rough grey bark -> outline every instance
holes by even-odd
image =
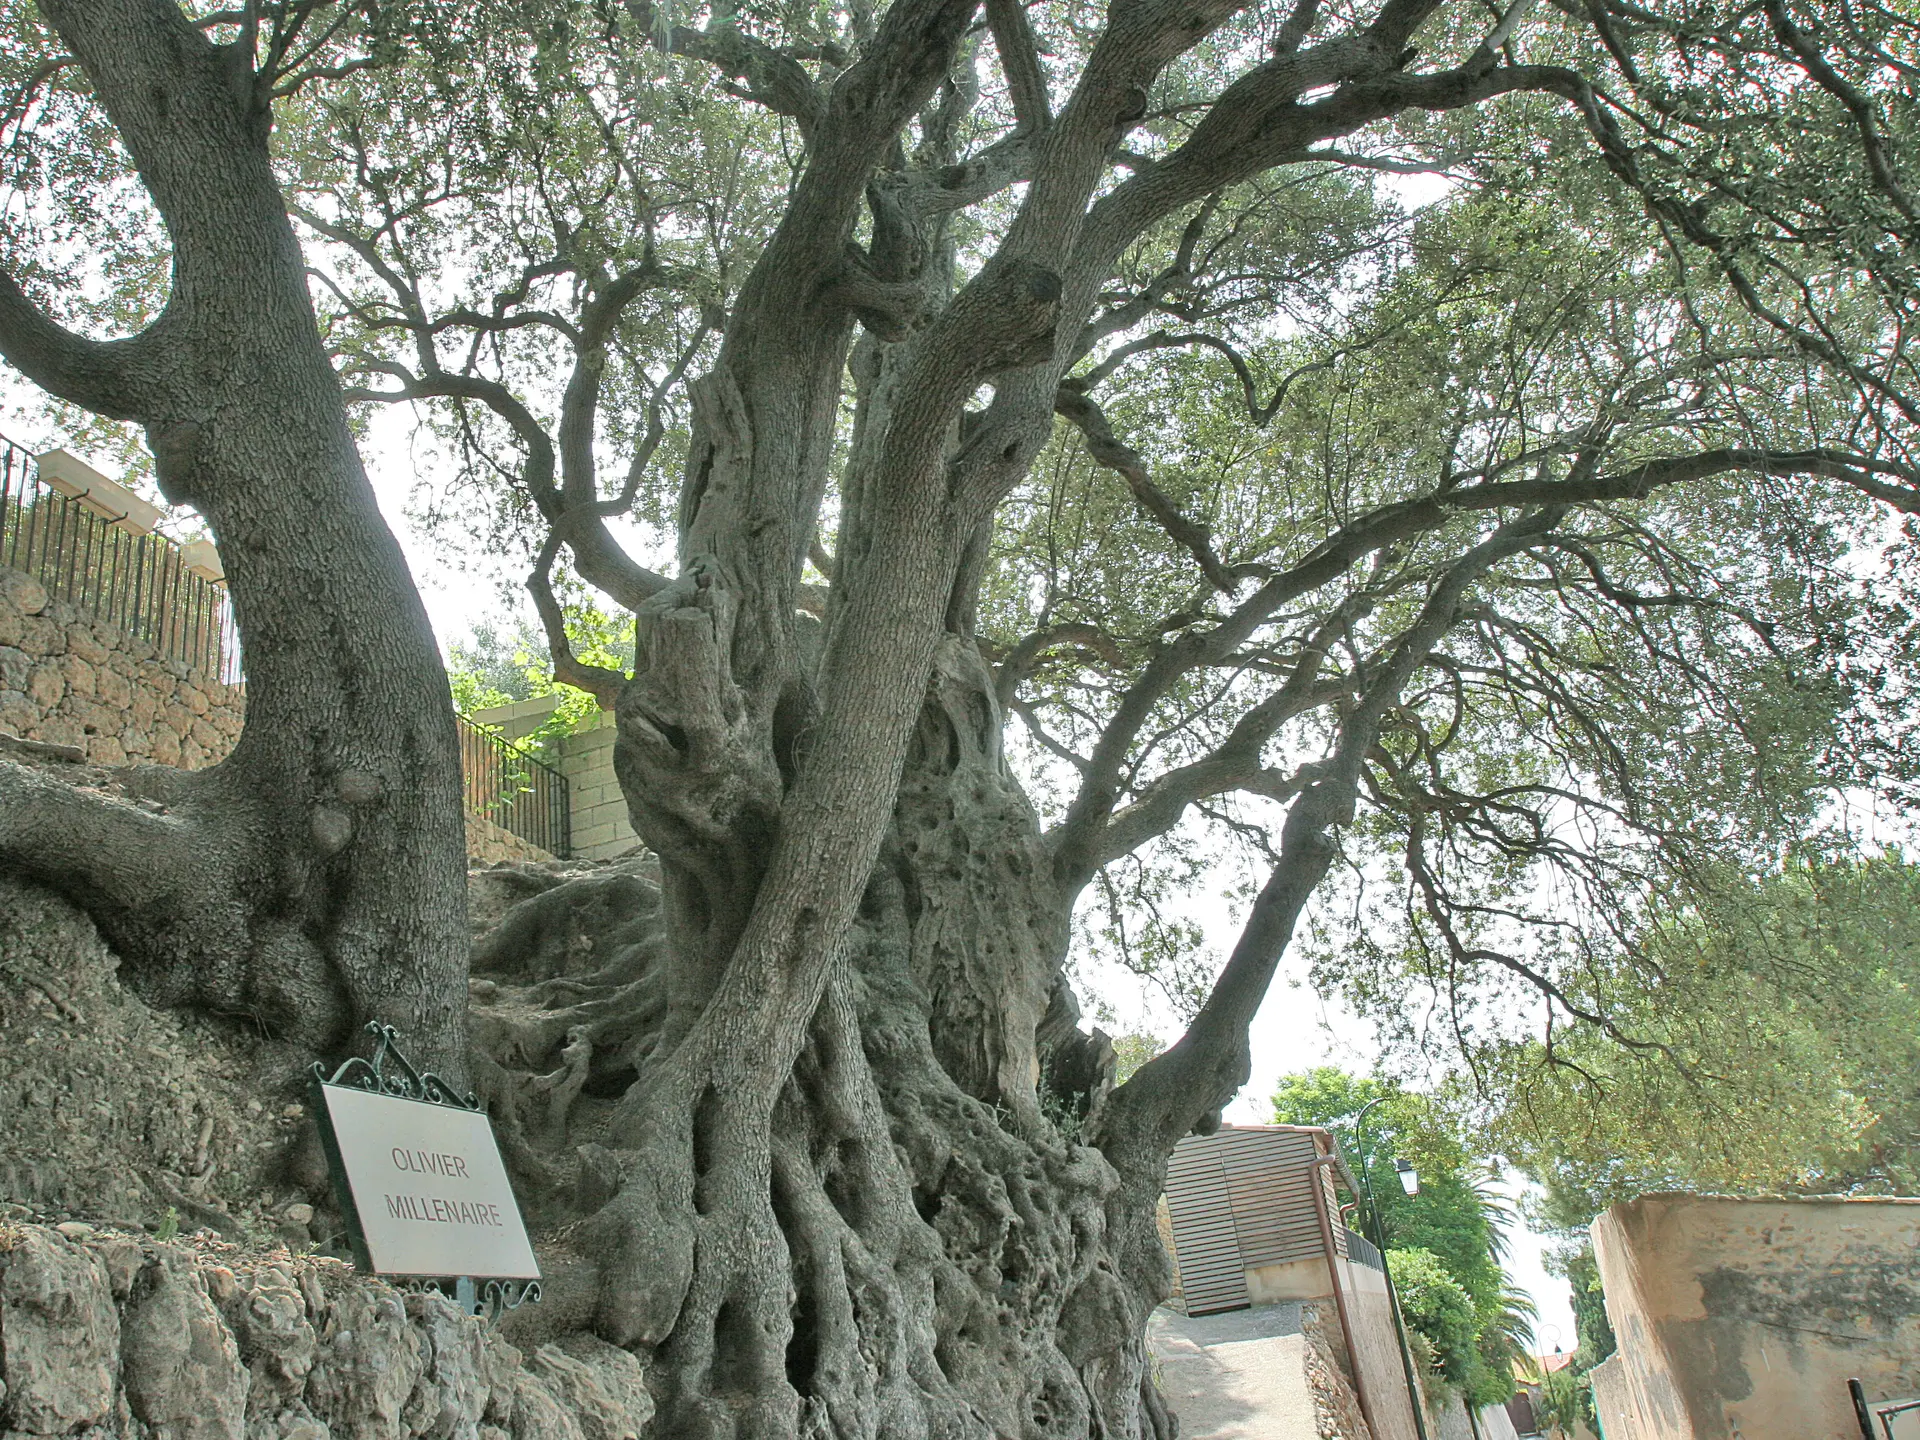
[[[1150,683],[1060,831],[1044,836],[999,750],[1005,693],[969,632],[985,525],[1048,437],[1065,375],[1119,252],[1149,224],[1320,139],[1413,104],[1468,104],[1506,86],[1489,53],[1438,76],[1401,76],[1403,43],[1431,7],[1389,3],[1363,32],[1255,69],[1172,158],[1095,199],[1113,153],[1156,73],[1236,7],[1121,5],[1057,118],[1036,91],[1013,15],[988,17],[1020,76],[1029,191],[997,251],[966,284],[956,281],[940,187],[886,159],[910,116],[926,116],[974,14],[970,2],[897,0],[856,63],[826,87],[783,69],[773,104],[803,121],[809,157],[782,222],[732,307],[718,364],[692,386],[694,427],[682,498],[679,578],[646,582],[636,677],[618,694],[616,767],[658,874],[624,881],[626,940],[549,1015],[534,990],[515,988],[480,1033],[518,1158],[578,1247],[575,1277],[602,1336],[646,1354],[663,1433],[678,1436],[1162,1436],[1173,1432],[1145,1367],[1143,1321],[1171,1278],[1152,1219],[1166,1159],[1179,1135],[1216,1114],[1246,1078],[1246,1025],[1328,860],[1383,714],[1485,566],[1554,523],[1536,516],[1468,556],[1345,729],[1339,764],[1298,793],[1279,866],[1196,1034],[1115,1094],[1105,1037],[1084,1035],[1062,973],[1073,904],[1117,837],[1120,761],[1158,696]],[[1324,558],[1260,588],[1212,641],[1228,650],[1272,612],[1395,538],[1458,512],[1440,505],[1335,538]],[[798,585],[828,478],[843,365],[856,400],[824,623],[798,613]],[[543,932],[602,902],[571,886],[529,900],[490,962],[527,981],[518,952],[554,954]],[[1315,673],[1307,661],[1226,765],[1246,768]],[[597,1086],[621,1096],[584,1146],[569,1114]],[[1201,660],[1184,639],[1169,649],[1166,682]],[[1349,82],[1320,107],[1294,103],[1315,84]],[[1219,788],[1197,779],[1167,814]],[[873,228],[864,249],[850,243],[863,206]],[[526,416],[500,400],[537,459]],[[574,552],[595,583],[599,545]]]
[[[636,1058],[606,1168],[619,1187],[580,1231],[597,1266],[600,1333],[648,1352],[666,1434],[1116,1437],[1169,1432],[1144,1366],[1143,1321],[1169,1280],[1152,1219],[1160,1172],[1177,1136],[1222,1106],[1245,1079],[1245,1024],[1326,861],[1390,690],[1354,719],[1346,764],[1297,805],[1286,854],[1210,1025],[1117,1111],[1105,1041],[1080,1034],[1062,977],[1069,912],[1092,870],[1060,852],[1106,823],[1106,811],[1049,842],[1003,764],[997,689],[968,632],[982,527],[1049,435],[1061,379],[1118,252],[1151,221],[1334,131],[1414,103],[1459,104],[1501,88],[1489,56],[1443,76],[1401,82],[1393,59],[1426,7],[1388,4],[1356,52],[1267,67],[1229,93],[1186,151],[1098,201],[1094,193],[1153,76],[1235,7],[1118,6],[1069,103],[1036,137],[1028,194],[995,255],[956,287],[938,206],[881,164],[892,139],[948,73],[972,5],[908,0],[886,11],[863,58],[806,106],[810,157],[782,223],[733,307],[718,365],[694,387],[694,430],[681,511],[681,574],[641,606],[638,673],[619,698],[616,762],[637,830],[660,857],[666,1002]],[[851,351],[856,402],[830,600],[817,647],[795,600],[826,476],[839,379],[856,315],[868,333]],[[1323,74],[1373,73],[1372,89],[1321,116],[1292,103]],[[849,248],[863,201],[873,221],[871,244]]]
[[[94,343],[60,328],[9,280],[0,276],[0,354],[49,392],[103,415],[144,425],[166,497],[204,515],[224,555],[248,672],[245,732],[227,761],[191,777],[144,771],[128,783],[165,806],[158,812],[76,791],[0,762],[0,863],[68,891],[91,912],[129,963],[130,976],[153,1001],[248,1017],[320,1054],[338,1050],[359,1022],[375,1017],[403,1025],[423,1054],[457,1073],[465,1068],[463,827],[456,737],[437,649],[397,544],[378,513],[310,307],[303,264],[268,161],[270,77],[254,73],[252,36],[217,46],[165,0],[68,0],[43,6],[123,138],[173,242],[172,291],[163,315],[134,338]]]

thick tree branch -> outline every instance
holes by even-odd
[[[923,286],[916,280],[886,280],[877,275],[864,255],[850,251],[840,268],[827,281],[822,291],[823,301],[850,310],[877,339],[893,342],[905,339],[926,308],[927,297]]]
[[[650,0],[627,0],[626,10],[654,44],[667,53],[684,55],[706,62],[722,74],[744,86],[742,96],[796,122],[804,139],[811,139],[827,103],[819,86],[796,57],[742,33],[734,24],[716,23],[704,29],[668,24]]]
[[[1146,1065],[1110,1097],[1096,1142],[1125,1174],[1162,1163],[1180,1137],[1223,1107],[1249,1076],[1248,1030],[1306,904],[1328,871],[1337,849],[1332,830],[1351,820],[1366,756],[1377,741],[1382,716],[1396,703],[1410,677],[1455,622],[1466,591],[1496,563],[1535,544],[1559,522],[1565,511],[1555,507],[1529,513],[1499,527],[1449,568],[1356,705],[1343,717],[1333,751],[1289,810],[1283,826],[1279,857],[1250,913],[1238,943],[1193,1022],[1172,1048]]]
[[[421,377],[389,362],[362,361],[363,368],[392,376],[400,382],[399,389],[350,391],[348,398],[392,401],[437,398],[469,399],[485,405],[508,424],[527,452],[520,476],[545,520],[574,551],[576,566],[583,577],[625,608],[634,609],[668,586],[667,578],[637,563],[612,539],[590,503],[571,511],[556,480],[556,450],[544,426],[506,386],[484,377],[442,371]]]
[[[1203,759],[1171,770],[1148,783],[1133,802],[1117,810],[1086,847],[1085,863],[1104,866],[1172,829],[1188,808],[1202,800],[1232,790],[1248,790],[1276,800],[1289,800],[1307,783],[1308,771],[1278,776],[1264,765],[1264,749],[1282,724],[1347,692],[1348,685],[1321,684],[1318,678],[1330,647],[1372,608],[1369,599],[1358,596],[1327,618],[1307,641],[1283,684],[1244,714],[1217,749]]]
[[[610,500],[601,499],[595,457],[596,425],[608,346],[624,309],[646,291],[664,286],[694,284],[703,279],[696,273],[648,261],[614,280],[590,300],[581,318],[574,367],[562,400],[557,449],[560,467],[559,494],[536,498],[555,535],[570,547],[578,574],[632,610],[665,587],[666,579],[634,562],[604,524],[607,517],[628,511],[646,470],[665,434],[662,410],[667,393],[683,379],[709,333],[702,324],[660,381],[650,387],[646,405],[647,429],[633,448],[621,493]]]
[[[538,554],[527,584],[547,638],[554,679],[594,695],[604,709],[612,709],[628,678],[620,672],[582,662],[574,653],[566,629],[564,612],[551,587],[551,572],[561,540],[557,530],[549,535]]]
[[[1072,645],[1093,652],[1112,664],[1120,664],[1120,648],[1112,636],[1095,625],[1082,622],[1069,622],[1045,626],[1021,639],[1000,661],[995,672],[996,697],[1003,710],[1011,705],[1020,686],[1033,671],[1042,656],[1059,645]]]
[[[84,409],[117,420],[138,421],[153,413],[159,398],[151,384],[153,371],[166,369],[168,320],[166,312],[139,335],[116,341],[93,341],[75,334],[59,324],[29,298],[10,275],[0,271],[0,356],[46,392]]]
[[[1078,889],[1093,872],[1099,836],[1118,802],[1126,759],[1150,715],[1186,673],[1232,656],[1279,607],[1331,581],[1363,556],[1435,529],[1460,512],[1542,505],[1559,507],[1645,497],[1660,488],[1730,472],[1818,474],[1852,483],[1867,478],[1863,465],[1882,472],[1893,468],[1844,452],[1817,450],[1789,452],[1728,448],[1652,461],[1609,475],[1487,483],[1463,486],[1379,508],[1349,523],[1294,565],[1272,577],[1213,628],[1192,628],[1157,648],[1121,698],[1086,762],[1080,788],[1062,820],[1048,832],[1058,879],[1068,889]]]
[[[76,786],[39,767],[0,758],[0,854],[9,865],[76,898],[91,913],[133,915],[152,910],[157,901],[167,901],[189,913],[204,884],[204,856],[179,816],[154,813],[127,801]],[[186,787],[201,781],[195,776],[179,778]]]
[[[1536,67],[1496,67],[1484,52],[1453,70],[1414,76],[1398,72],[1408,57],[1403,42],[1392,43],[1402,24],[1386,25],[1384,20],[1363,35],[1342,37],[1267,63],[1234,81],[1210,107],[1185,144],[1164,160],[1144,168],[1095,204],[1074,260],[1104,274],[1129,244],[1158,220],[1208,195],[1286,162],[1307,159],[1309,146],[1344,136],[1370,123],[1408,109],[1452,110],[1526,88],[1542,88]],[[1309,104],[1298,103],[1303,93],[1326,84],[1339,85],[1333,94]]]
[[[1783,0],[1762,0],[1775,34],[1800,61],[1813,80],[1835,97],[1851,115],[1858,130],[1862,149],[1876,185],[1909,224],[1920,223],[1920,213],[1894,170],[1872,103],[1837,73],[1815,43],[1789,16]]]
[[[1047,128],[1051,119],[1047,80],[1024,4],[1019,0],[985,0],[985,12],[1000,58],[1016,118],[1018,134],[1035,134]]]
[[[910,175],[906,201],[922,216],[931,216],[967,208],[1024,180],[1030,179],[1035,158],[1035,138],[1023,132],[1004,136],[969,157],[933,171],[917,171]]]

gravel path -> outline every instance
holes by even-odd
[[[1155,1312],[1149,1324],[1149,1341],[1167,1404],[1180,1418],[1182,1440],[1318,1440],[1314,1409],[1305,1374],[1306,1343],[1301,1333],[1301,1305],[1285,1303],[1193,1319],[1164,1308]]]

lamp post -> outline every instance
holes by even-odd
[[[1381,1264],[1400,1352],[1410,1406],[1419,1440],[1429,1440],[1397,1293],[1386,1256],[1387,1249],[1382,1218],[1374,1195],[1364,1140],[1364,1121],[1369,1112],[1391,1096],[1383,1095],[1367,1103],[1355,1116],[1355,1147],[1360,1164],[1360,1175],[1368,1210],[1373,1222],[1373,1242],[1381,1255]],[[1410,1197],[1418,1193],[1418,1176],[1413,1166],[1397,1159],[1395,1167],[1404,1191]]]

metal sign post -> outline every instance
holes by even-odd
[[[417,1070],[398,1048],[395,1029],[375,1022],[367,1027],[378,1041],[371,1059],[352,1058],[329,1076],[318,1063],[312,1068],[312,1103],[358,1270],[446,1290],[467,1313],[493,1316],[540,1297],[540,1273],[487,1115],[474,1095],[459,1095],[438,1076]]]

